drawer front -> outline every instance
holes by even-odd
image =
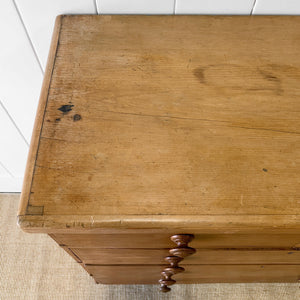
[[[300,265],[191,265],[189,266],[185,266],[185,272],[172,276],[178,284],[185,283],[216,283],[261,282],[297,282],[300,277]],[[160,274],[164,267],[156,265],[149,266],[113,266],[87,265],[86,266],[87,271],[92,274],[96,282],[110,284],[157,284]]]
[[[71,248],[157,248],[170,248],[174,247],[174,243],[169,238],[174,234],[52,234],[51,237],[57,241],[61,245],[65,245]],[[300,247],[300,235],[290,234],[279,235],[254,234],[223,234],[219,235],[205,234],[197,235],[196,233],[194,240],[189,245],[194,248],[198,249],[203,248],[285,248]]]
[[[210,264],[243,264],[247,261],[247,264],[300,264],[300,251],[286,250],[211,250],[197,249],[196,253],[185,258],[181,265]],[[164,258],[169,255],[168,249],[113,249],[91,248],[72,248],[71,251],[85,264],[114,265],[124,264],[135,265],[141,264],[146,265],[153,265],[166,264]]]

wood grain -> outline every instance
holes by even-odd
[[[106,249],[123,248],[127,249],[132,248],[138,249],[139,248],[157,249],[162,248],[169,249],[174,247],[174,245],[170,238],[174,233],[168,234],[153,234],[144,232],[139,234],[135,233],[111,234],[63,234],[55,233],[50,236],[60,245],[67,246],[71,248],[97,248]],[[196,234],[194,239],[189,245],[194,248],[199,249],[207,248],[211,249],[224,248],[292,248],[300,248],[300,238],[299,234],[215,234]]]
[[[226,283],[249,282],[298,282],[300,271],[300,265],[196,265],[186,266],[184,273],[175,274],[174,278],[178,284],[189,283],[203,283],[222,282]],[[155,284],[157,281],[157,274],[159,274],[165,266],[113,266],[85,265],[88,272],[92,273],[96,281],[101,283],[116,284],[137,284],[141,283],[146,284]]]
[[[173,275],[177,283],[224,282],[296,282],[300,275],[299,253],[300,209],[300,84],[299,33],[300,17],[261,16],[257,17],[224,16],[61,16],[57,18],[30,149],[18,216],[18,222],[22,229],[29,232],[47,232],[58,243],[100,283],[157,283],[162,271],[162,285],[172,285],[171,275],[183,270],[179,267],[184,263],[185,273]],[[168,258],[169,267],[162,260],[174,246],[169,238],[173,235],[195,235],[189,246],[198,250],[195,255],[187,258],[177,266],[175,257]]]
[[[184,259],[180,264],[180,266],[201,264],[245,264],[246,261],[249,264],[300,264],[300,251],[291,249],[287,250],[253,249],[197,249],[196,253],[191,256]],[[158,265],[166,264],[164,257],[169,255],[168,249],[120,249],[84,248],[72,248],[71,250],[81,259],[84,264],[115,265]]]
[[[214,228],[214,221],[225,231],[233,228],[232,219],[237,218],[234,229],[260,228],[299,229],[300,116],[300,102],[299,17],[145,16],[60,16],[57,21],[39,108],[24,184],[19,214],[19,225],[27,231],[51,232],[51,229],[98,228],[176,228],[185,220],[195,217],[194,229]],[[29,206],[42,208],[42,215],[32,216],[26,211]]]

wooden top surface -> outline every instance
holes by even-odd
[[[287,226],[300,228],[300,134],[300,17],[162,16],[59,16],[57,19],[33,135],[19,211],[19,223],[26,231],[56,228],[148,227],[153,228],[177,228],[190,221],[196,229],[207,226],[233,226]]]

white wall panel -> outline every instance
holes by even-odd
[[[24,29],[12,0],[0,0],[0,34],[1,38],[0,57],[0,100],[27,141],[29,143],[31,135],[40,91],[42,79],[42,73]],[[0,160],[2,161],[1,155]]]
[[[16,128],[7,115],[1,105],[0,108],[0,155],[1,161],[8,171],[12,174],[14,178],[22,178],[24,174],[26,162],[27,158],[28,146],[22,138]]]
[[[0,177],[0,193],[21,192],[23,180],[23,178],[12,178]]]
[[[176,0],[176,4],[175,11],[176,14],[250,14],[252,8],[255,0]]]
[[[18,8],[33,44],[35,50],[39,59],[43,69],[45,69],[49,49],[55,20],[56,16],[62,14],[97,14],[96,7],[94,0],[23,0],[15,0]]]
[[[0,178],[12,178],[12,177],[9,173],[4,167],[4,166],[1,162],[0,160]]]
[[[97,0],[97,5],[99,14],[174,14],[174,0]]]
[[[298,0],[257,0],[256,4],[253,11],[253,14],[260,14],[265,15],[263,14],[288,15],[299,15],[300,13],[300,1]]]

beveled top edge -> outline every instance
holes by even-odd
[[[76,232],[88,233],[93,232],[116,232],[132,230],[158,232],[170,231],[196,233],[221,233],[225,234],[234,233],[300,233],[300,215],[209,215],[187,216],[174,215],[170,216],[160,215],[153,216],[141,215],[136,215],[92,216],[85,215],[35,216],[18,216],[18,225],[26,232],[46,233],[61,232],[65,232],[69,233]]]

